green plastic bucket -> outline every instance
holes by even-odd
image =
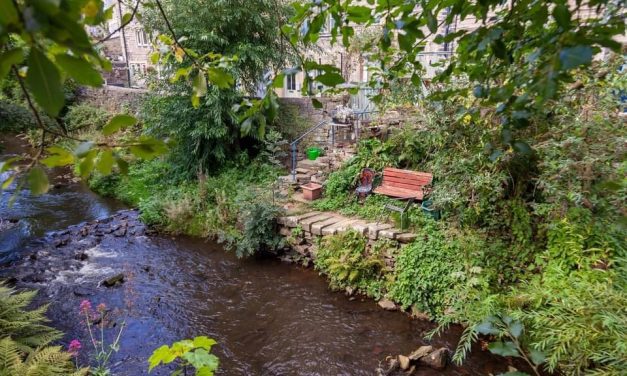
[[[440,210],[433,208],[433,202],[430,200],[426,200],[421,203],[421,209],[423,213],[429,216],[435,220],[439,220],[441,216]]]
[[[307,157],[310,160],[316,160],[320,155],[321,154],[321,150],[318,148],[310,148],[306,151]]]

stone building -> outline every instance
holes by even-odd
[[[112,63],[113,67],[112,72],[105,72],[104,77],[108,85],[140,88],[145,86],[144,77],[148,70],[156,68],[151,64],[149,57],[152,49],[150,39],[140,22],[134,17],[126,27],[120,29],[121,21],[124,14],[132,13],[133,9],[115,0],[105,0],[105,7],[113,7],[113,13],[112,18],[104,29],[100,28],[93,28],[89,30],[93,38],[97,40],[107,38],[100,45],[104,53]]]

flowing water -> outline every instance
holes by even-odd
[[[31,239],[42,235],[47,230],[61,230],[72,224],[107,216],[121,208],[119,204],[96,196],[79,184],[70,184],[35,199],[21,195],[12,209],[5,206],[8,193],[4,193],[0,217],[18,219],[20,231],[4,230],[1,242],[5,260],[13,255],[22,260],[2,270],[5,277],[14,274],[19,287],[36,287],[41,289],[40,300],[51,303],[48,315],[53,325],[66,333],[63,343],[79,337],[87,347],[87,338],[78,314],[78,304],[83,299],[90,299],[95,305],[103,301],[111,310],[112,322],[127,323],[121,341],[121,351],[114,356],[112,369],[116,375],[147,375],[147,359],[156,347],[184,338],[205,334],[219,341],[214,351],[221,359],[221,375],[375,375],[375,369],[388,355],[407,354],[425,343],[424,334],[435,327],[432,323],[411,319],[403,313],[383,311],[370,299],[353,298],[329,291],[326,281],[311,270],[282,263],[275,259],[259,259],[239,260],[215,243],[184,237],[146,236],[141,232],[118,236],[110,233],[93,237],[78,238],[79,228],[46,236],[72,236],[72,246],[79,247],[88,259],[45,264],[41,256],[62,258],[65,246],[42,246],[46,242],[32,243]],[[505,360],[476,349],[464,367],[449,366],[444,372],[421,367],[417,375],[477,375],[496,374],[508,368]],[[444,335],[433,340],[432,345],[454,348],[460,333],[460,328],[451,328]],[[100,287],[98,281],[119,271],[125,274],[125,282],[120,286],[110,288]],[[20,252],[28,241],[30,252],[41,247],[36,260],[50,267],[36,269],[34,256],[27,260]],[[20,271],[32,269],[30,283],[20,283]],[[128,211],[119,222],[133,221],[137,214]],[[105,221],[88,226],[114,226]],[[155,370],[150,374],[165,375],[167,370]],[[5,152],[16,152],[7,146]],[[107,330],[111,336],[115,328]]]

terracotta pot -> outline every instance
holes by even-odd
[[[309,200],[312,201],[320,198],[322,193],[322,187],[320,184],[314,183],[306,183],[308,184],[301,185],[301,187],[303,191],[303,196],[305,200]]]

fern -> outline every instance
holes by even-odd
[[[46,346],[61,337],[61,332],[44,325],[48,320],[45,316],[47,304],[32,310],[27,309],[37,294],[36,290],[19,292],[0,283],[0,331],[3,336],[0,340],[0,376],[28,376],[87,375],[88,369],[76,370],[71,361],[71,355],[63,350],[58,346]]]

